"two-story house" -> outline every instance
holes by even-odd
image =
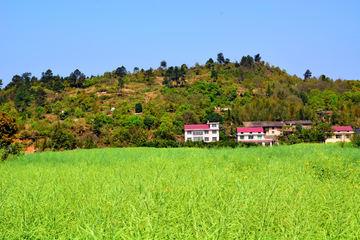
[[[272,146],[273,139],[266,139],[265,136],[265,132],[264,128],[260,127],[246,128],[248,127],[239,127],[241,128],[237,128],[237,133],[236,140],[239,142],[255,142],[263,145],[264,146],[268,143]]]
[[[334,135],[332,136],[328,136],[326,140],[325,138],[325,143],[342,142],[350,142],[351,140],[351,138],[354,133],[354,132],[351,126],[344,126],[340,127],[331,127],[334,131]]]
[[[185,134],[185,141],[201,141],[208,142],[219,141],[219,122],[207,122],[206,124],[190,125],[186,125],[184,126]]]

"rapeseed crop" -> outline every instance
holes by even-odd
[[[198,149],[190,148],[168,149],[136,148],[102,149],[80,150],[64,152],[51,152],[22,156],[17,159],[0,163],[0,239],[47,239],[51,238],[76,239],[90,238],[99,239],[160,239],[169,238],[186,239],[203,238],[236,239],[240,238],[257,239],[289,238],[296,239],[354,239],[360,237],[360,198],[359,177],[360,151],[355,148],[341,147],[334,144],[302,144],[289,146],[240,148],[232,149]]]

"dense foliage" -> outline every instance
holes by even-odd
[[[305,71],[304,78],[289,75],[286,71],[262,61],[260,54],[244,56],[240,62],[233,63],[220,52],[215,61],[211,58],[203,66],[198,63],[191,67],[185,65],[168,67],[166,61],[161,62],[159,68],[146,70],[135,67],[132,74],[123,66],[99,76],[87,76],[78,69],[63,78],[55,74],[49,69],[43,73],[39,79],[28,72],[13,77],[11,82],[0,91],[0,111],[6,112],[7,116],[16,118],[19,129],[15,137],[21,140],[24,146],[35,145],[44,149],[63,149],[114,146],[138,146],[147,142],[165,140],[175,141],[183,139],[183,124],[199,124],[208,121],[216,121],[221,123],[220,139],[232,141],[237,127],[245,121],[311,120],[316,125],[323,124],[360,126],[360,80],[352,80],[330,79],[323,74],[319,78],[313,77],[309,69]],[[322,142],[323,136],[316,129],[312,132],[298,132],[297,136],[284,139],[288,142]],[[63,145],[57,143],[58,139],[68,138]],[[63,133],[54,134],[54,129]]]

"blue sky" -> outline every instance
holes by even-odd
[[[130,71],[135,67],[147,69],[158,68],[162,60],[166,60],[169,66],[178,66],[184,63],[191,67],[197,62],[204,64],[210,57],[216,59],[217,54],[221,52],[232,61],[240,61],[242,56],[260,54],[264,61],[285,70],[290,74],[302,77],[307,68],[317,77],[323,74],[334,79],[360,79],[360,1],[310,1],[304,0],[262,1],[258,0],[248,1],[170,1],[158,1],[70,0],[0,0],[0,77],[6,85],[14,75],[29,72],[38,77],[48,69],[61,76],[67,76],[77,68],[87,75],[99,75],[123,65]]]

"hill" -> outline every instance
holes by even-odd
[[[50,69],[44,72],[40,79],[28,73],[13,76],[12,81],[0,92],[0,111],[6,112],[8,116],[16,118],[19,130],[16,137],[25,147],[33,145],[37,148],[67,149],[100,146],[135,146],[150,140],[183,140],[183,124],[195,124],[218,118],[222,122],[220,139],[229,140],[237,127],[245,121],[312,120],[314,124],[328,122],[334,125],[344,125],[359,126],[360,108],[360,80],[334,80],[322,75],[318,78],[312,77],[310,70],[306,71],[303,78],[289,75],[286,71],[262,61],[259,54],[254,57],[244,56],[240,62],[231,62],[220,53],[215,61],[211,58],[204,64],[197,63],[190,68],[185,64],[179,67],[167,67],[165,61],[161,62],[161,66],[157,69],[140,70],[136,68],[131,72],[122,67],[102,75],[88,77],[77,69],[66,77],[55,75]]]

